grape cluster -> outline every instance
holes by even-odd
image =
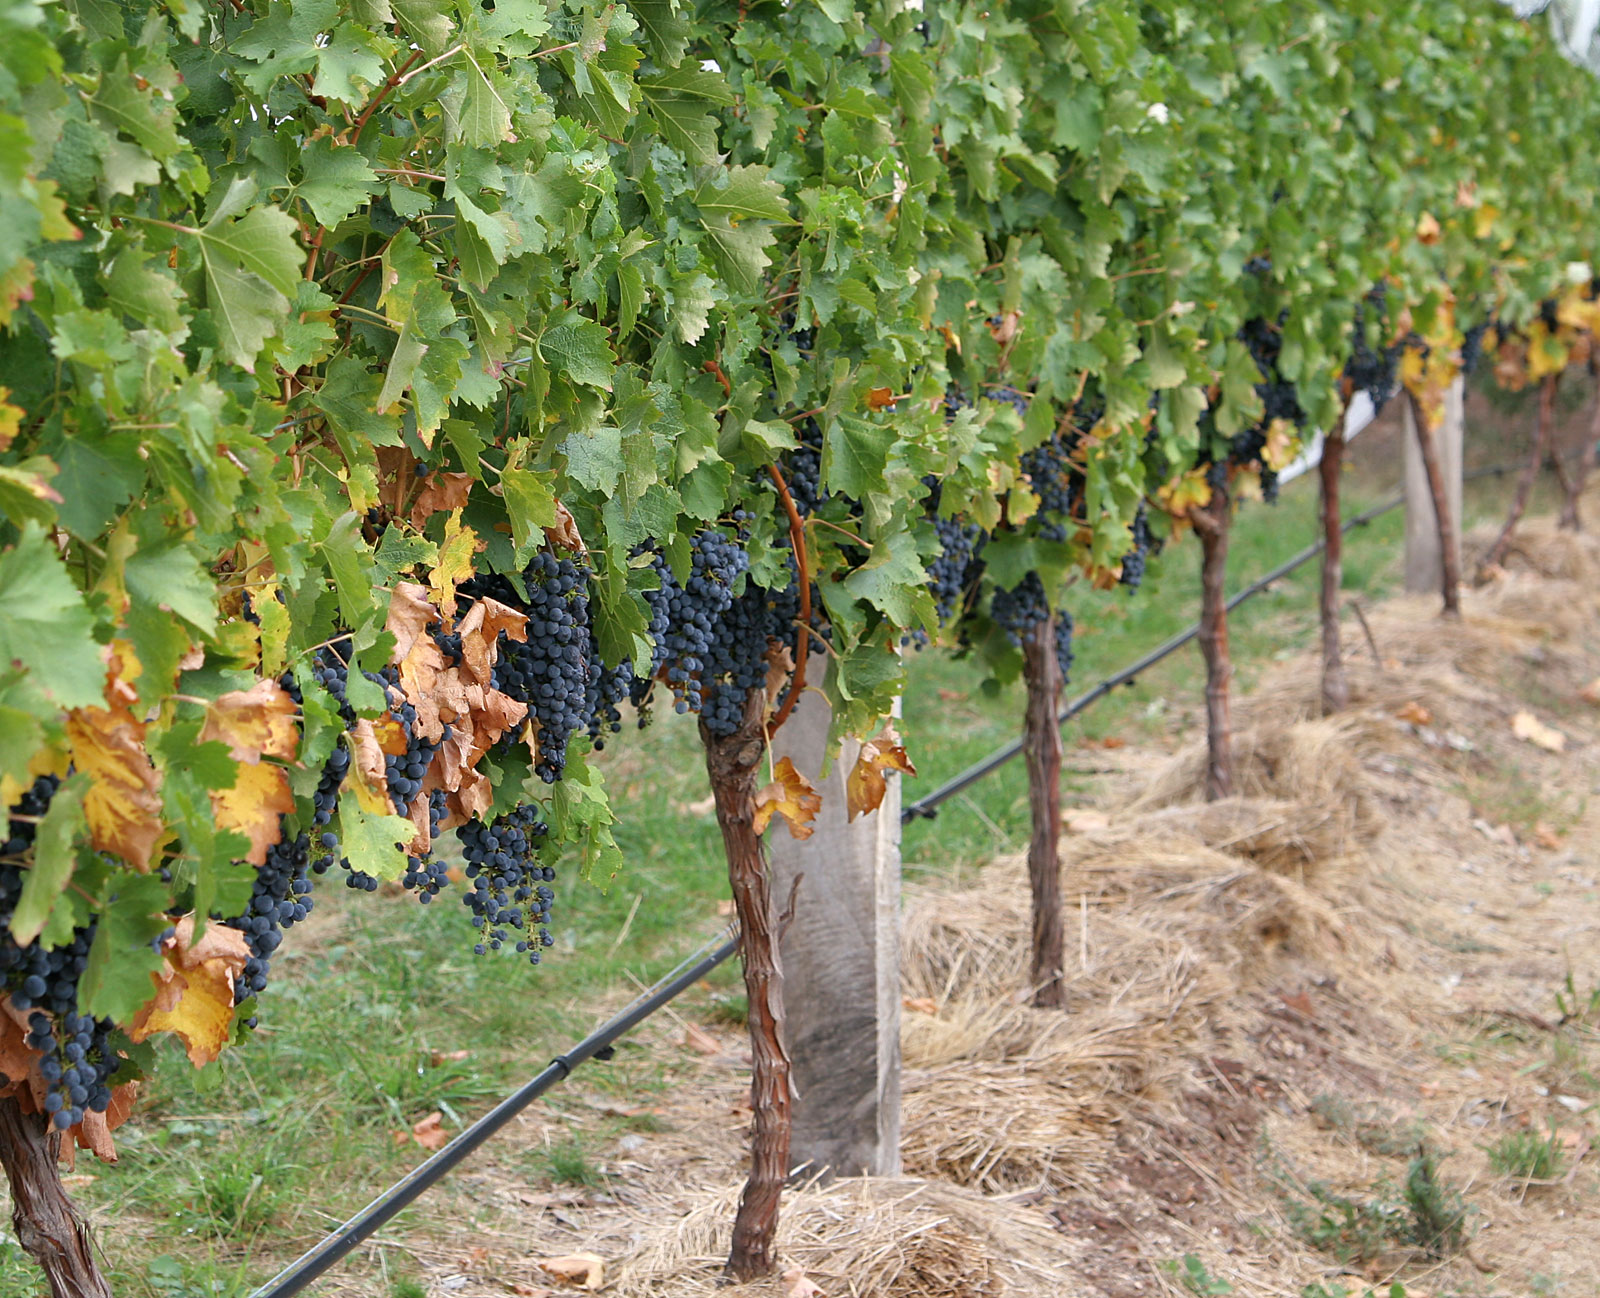
[[[1064,608],[1057,609],[1054,631],[1055,650],[1062,683],[1070,681],[1071,669],[1074,661],[1073,644],[1074,624],[1070,612]]]
[[[803,516],[809,515],[830,498],[821,484],[822,431],[815,420],[809,417],[801,421],[797,431],[800,446],[788,453],[783,469],[785,481],[798,512]]]
[[[37,778],[9,810],[0,851],[0,985],[16,1010],[29,1013],[27,1045],[43,1056],[38,1068],[47,1085],[45,1108],[55,1128],[62,1131],[82,1121],[85,1111],[105,1112],[112,1096],[107,1081],[120,1064],[108,1041],[112,1023],[77,1013],[78,988],[96,932],[94,923],[75,930],[68,942],[49,950],[35,942],[23,947],[11,935],[10,922],[21,896],[24,877],[21,859],[36,839],[36,819],[45,815],[61,781],[51,774]]]
[[[308,873],[311,851],[311,836],[303,831],[292,838],[286,832],[268,849],[265,862],[256,872],[249,903],[243,915],[223,920],[224,925],[242,932],[251,954],[235,984],[236,1003],[263,991],[267,986],[271,957],[282,941],[282,931],[308,916],[313,906],[312,885]],[[323,834],[323,840],[334,838],[331,833]],[[247,1026],[255,1027],[253,1018]]]
[[[981,572],[981,556],[985,535],[977,525],[954,519],[935,517],[933,521],[940,545],[940,552],[927,565],[930,589],[940,623],[945,624],[951,621],[964,601],[967,591]]]
[[[1486,319],[1466,330],[1461,350],[1461,369],[1464,374],[1470,376],[1475,372],[1481,362],[1483,354],[1482,347],[1484,336],[1494,322]]]
[[[996,587],[991,598],[991,618],[1014,647],[1020,647],[1024,638],[1049,617],[1049,606],[1042,582],[1036,572],[1029,572],[1016,587],[1008,590]]]
[[[533,806],[521,806],[486,825],[475,818],[457,832],[467,864],[465,872],[472,885],[463,898],[483,939],[474,948],[479,956],[512,940],[511,929],[516,931],[515,951],[528,955],[530,963],[539,964],[541,949],[554,943],[547,928],[554,896],[549,884],[554,878],[554,868],[539,863],[538,848],[548,830]]]
[[[570,736],[590,729],[592,713],[589,703],[592,675],[599,667],[592,659],[593,633],[590,617],[587,571],[570,560],[545,552],[536,554],[523,575],[527,598],[520,601],[503,578],[491,579],[502,584],[509,602],[527,615],[526,641],[515,641],[501,633],[493,679],[494,688],[525,704],[538,727],[538,756],[534,770],[545,783],[553,783],[563,775]]]
[[[407,701],[391,709],[390,716],[400,724],[407,741],[406,751],[402,754],[385,754],[386,783],[396,814],[405,815],[412,802],[422,791],[423,780],[437,750],[452,737],[453,729],[449,723],[443,723],[441,737],[436,741],[430,741],[416,729],[416,708]]]
[[[1058,433],[1053,433],[1047,441],[1025,453],[1019,464],[1040,504],[1036,514],[1039,537],[1048,541],[1063,542],[1068,538],[1075,488],[1081,486],[1081,479],[1068,459],[1072,448]]]
[[[1119,581],[1131,590],[1136,590],[1142,582],[1151,545],[1151,537],[1145,503],[1141,501],[1132,524],[1132,547],[1122,559]]]
[[[706,686],[715,674],[719,640],[727,641],[729,630],[726,623],[735,601],[735,586],[748,573],[749,557],[742,544],[718,528],[700,530],[691,543],[691,568],[687,581],[680,584],[660,550],[651,550],[652,565],[659,581],[659,589],[646,593],[654,645],[652,677],[663,672],[679,713],[702,711]],[[649,692],[651,681],[634,681],[633,700],[639,704]]]

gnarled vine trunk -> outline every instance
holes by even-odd
[[[1199,640],[1207,671],[1206,698],[1208,752],[1205,791],[1208,802],[1227,797],[1233,792],[1230,692],[1232,670],[1229,652],[1225,582],[1227,550],[1231,523],[1231,497],[1226,485],[1214,487],[1210,502],[1191,516],[1202,547],[1202,597]]]
[[[1496,539],[1480,562],[1479,571],[1480,578],[1491,568],[1504,564],[1516,528],[1527,507],[1539,470],[1543,466],[1552,428],[1558,375],[1549,375],[1542,380],[1539,392],[1532,449],[1519,474],[1511,506],[1506,521]]]
[[[51,1130],[45,1115],[24,1113],[15,1098],[0,1099],[0,1156],[9,1184],[13,1205],[12,1224],[21,1246],[36,1260],[49,1283],[51,1298],[111,1298],[111,1289],[96,1265],[88,1227],[64,1190],[58,1168],[61,1135]]]
[[[1325,436],[1320,466],[1321,504],[1324,545],[1321,566],[1320,614],[1322,638],[1321,712],[1326,716],[1340,711],[1349,703],[1349,687],[1342,656],[1339,601],[1342,584],[1342,533],[1340,498],[1340,477],[1344,447],[1344,410],[1342,406],[1336,425]]]
[[[752,1053],[752,1126],[750,1171],[735,1219],[727,1273],[741,1283],[767,1275],[776,1267],[775,1241],[782,1190],[787,1173],[791,1132],[791,1066],[784,1037],[783,982],[769,872],[761,838],[754,825],[758,772],[765,753],[765,691],[752,691],[737,731],[726,737],[714,736],[701,724],[707,766],[728,862],[730,883],[741,932],[741,951]]]
[[[1064,937],[1059,852],[1061,817],[1060,787],[1063,747],[1057,715],[1063,682],[1055,647],[1055,618],[1053,614],[1033,628],[1023,640],[1024,673],[1027,695],[1024,734],[1024,753],[1029,778],[1032,831],[1027,859],[1032,895],[1032,978],[1034,1005],[1049,1009],[1063,1006]]]
[[[1459,618],[1460,560],[1456,537],[1457,522],[1451,511],[1448,492],[1439,458],[1436,438],[1421,403],[1414,394],[1408,393],[1419,451],[1426,475],[1435,512],[1441,552],[1443,617]]]
[[[1585,439],[1580,445],[1576,464],[1571,474],[1563,479],[1565,496],[1558,524],[1561,529],[1576,532],[1582,531],[1579,502],[1586,485],[1587,478],[1600,438],[1600,391],[1597,392]]]

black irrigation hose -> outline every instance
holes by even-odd
[[[735,932],[711,940],[630,1005],[566,1053],[555,1058],[542,1072],[483,1116],[257,1291],[252,1298],[286,1298],[301,1291],[445,1176],[539,1096],[568,1077],[578,1065],[594,1057],[608,1058],[612,1043],[736,953],[740,940]]]

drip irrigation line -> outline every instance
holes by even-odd
[[[735,954],[740,944],[737,932],[731,926],[727,932],[712,939],[613,1018],[549,1064],[543,1071],[492,1109],[253,1294],[252,1298],[284,1298],[300,1292],[444,1177],[536,1099],[571,1075],[577,1066],[592,1058],[609,1058],[612,1045],[619,1038]]]

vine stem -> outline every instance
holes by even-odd
[[[789,520],[790,537],[796,560],[800,602],[799,623],[809,630],[811,621],[810,576],[804,537],[804,525],[781,471],[772,463],[766,467],[775,484]],[[788,693],[767,727],[768,736],[775,734],[788,718],[805,685],[805,675],[810,635],[797,636],[795,659]]]

